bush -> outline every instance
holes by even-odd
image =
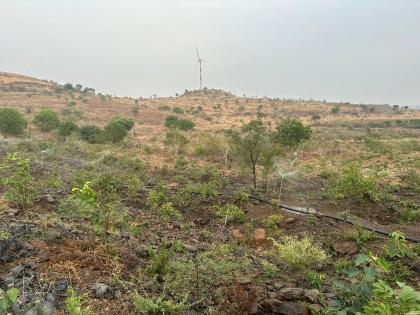
[[[22,207],[26,207],[31,205],[36,193],[36,192],[33,186],[33,178],[30,173],[30,167],[29,160],[20,157],[15,153],[9,153],[4,157],[0,166],[0,175],[1,173],[0,183],[9,189],[5,193],[6,199]]]
[[[165,120],[165,126],[168,128],[178,128],[184,131],[188,131],[194,129],[195,125],[195,124],[192,120],[188,119],[177,119],[179,118],[173,115],[169,115],[171,116],[167,116]]]
[[[103,142],[103,134],[102,130],[98,127],[94,125],[89,125],[82,127],[80,130],[80,138],[90,143],[99,143]]]
[[[286,263],[290,269],[295,270],[300,270],[308,268],[314,268],[318,267],[323,264],[327,260],[327,256],[325,252],[322,248],[315,244],[306,236],[300,240],[295,237],[284,237],[280,243],[272,238],[267,238],[272,241],[276,249],[275,255],[278,260]]]
[[[187,294],[182,301],[175,303],[169,300],[166,300],[161,296],[154,300],[155,299],[146,298],[136,294],[133,298],[133,303],[136,310],[141,314],[180,314],[186,311],[190,308],[190,304],[188,302],[188,297]]]
[[[166,135],[165,142],[164,140],[165,145],[171,148],[175,156],[177,155],[180,149],[188,143],[188,140],[184,134],[184,133],[179,130],[175,128],[173,128],[168,131]]]
[[[58,114],[54,111],[50,109],[43,109],[37,114],[36,114],[33,122],[40,130],[46,132],[51,131],[55,129],[59,126],[59,122],[60,123]]]
[[[298,120],[290,118],[287,118],[281,122],[277,125],[276,130],[273,136],[275,141],[277,141],[283,145],[290,147],[295,147],[304,142],[310,139],[312,131],[309,126],[304,126],[303,123]]]
[[[121,142],[127,135],[134,125],[134,121],[130,119],[118,117],[117,117],[113,119],[105,126],[104,131],[104,136],[106,140],[115,143]]]
[[[342,176],[337,179],[332,179],[327,186],[325,194],[329,198],[334,200],[341,199],[350,199],[360,203],[366,196],[373,201],[378,201],[380,198],[380,194],[378,180],[374,175],[364,174],[360,166],[356,164],[353,164],[343,170]]]
[[[185,113],[184,109],[183,109],[179,107],[173,107],[173,109],[172,109],[174,113],[180,114],[184,114]]]
[[[225,222],[234,221],[245,222],[246,218],[244,211],[237,206],[232,204],[227,204],[224,206],[216,206],[214,207],[214,211],[215,215],[219,218],[221,222]]]
[[[70,120],[66,120],[66,121],[61,122],[58,127],[58,132],[60,136],[67,137],[74,133],[76,133],[79,129],[79,128],[76,123]]]
[[[0,108],[0,131],[2,135],[6,136],[10,135],[11,136],[17,136],[22,135],[25,131],[27,127],[27,122],[23,115],[15,109],[9,108]]]
[[[15,303],[17,299],[19,294],[19,290],[16,288],[11,288],[6,291],[0,288],[0,314],[9,314],[9,309],[11,309]]]

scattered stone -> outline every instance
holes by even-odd
[[[148,247],[142,243],[134,248],[134,252],[138,257],[143,258],[147,258],[148,256]]]
[[[48,248],[48,246],[43,240],[37,239],[35,239],[30,242],[30,243],[35,249],[40,250]]]
[[[185,249],[190,252],[194,252],[193,253],[198,251],[198,248],[195,246],[188,244],[183,244]]]
[[[41,303],[38,309],[38,315],[53,315],[57,314],[57,311],[53,303],[49,302],[50,301],[46,301],[42,303]]]
[[[10,208],[5,211],[7,215],[11,216],[15,216],[19,213],[19,209]]]
[[[293,217],[289,217],[285,219],[285,223],[289,223],[287,224],[293,223],[298,219]]]
[[[323,296],[328,299],[331,299],[336,297],[337,296],[333,293],[323,293]]]
[[[276,299],[278,295],[278,294],[277,292],[269,291],[268,294],[269,299]]]
[[[47,196],[46,194],[47,200],[49,203],[54,203],[55,199],[54,197],[48,194]]]
[[[94,285],[92,288],[93,293],[96,298],[105,299],[111,299],[115,297],[115,290],[109,286],[103,283],[98,282],[94,284]]]
[[[355,254],[359,252],[359,249],[356,243],[351,241],[346,241],[342,242],[339,242],[334,245],[334,250],[339,253],[342,254],[350,255]]]
[[[310,303],[316,303],[318,302],[318,298],[320,294],[319,290],[315,289],[310,289],[312,290],[305,290],[304,295],[306,298]]]
[[[266,237],[266,232],[264,228],[258,228],[254,230],[253,237],[255,238],[253,238],[255,242],[261,242],[265,241]]]
[[[304,289],[300,288],[285,288],[280,290],[280,295],[283,299],[290,300],[298,300],[303,298],[304,296]]]
[[[275,289],[279,290],[280,289],[286,286],[285,285],[285,284],[279,282],[275,282],[273,285]]]

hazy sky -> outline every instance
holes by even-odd
[[[411,105],[420,104],[420,0],[135,0],[0,0],[0,71],[15,72],[62,82],[80,83],[95,88],[99,91],[124,96],[173,95],[177,92],[198,87],[198,71],[195,49],[197,43],[204,64],[204,86],[220,88],[239,94],[264,96],[313,98],[341,101]]]

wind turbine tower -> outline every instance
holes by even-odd
[[[198,57],[199,70],[199,74],[200,86],[200,90],[202,90],[202,64],[203,60],[200,57],[199,52],[197,47],[196,45],[197,59]]]

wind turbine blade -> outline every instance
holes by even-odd
[[[196,45],[196,50],[199,63],[200,62],[200,58],[198,48]]]

